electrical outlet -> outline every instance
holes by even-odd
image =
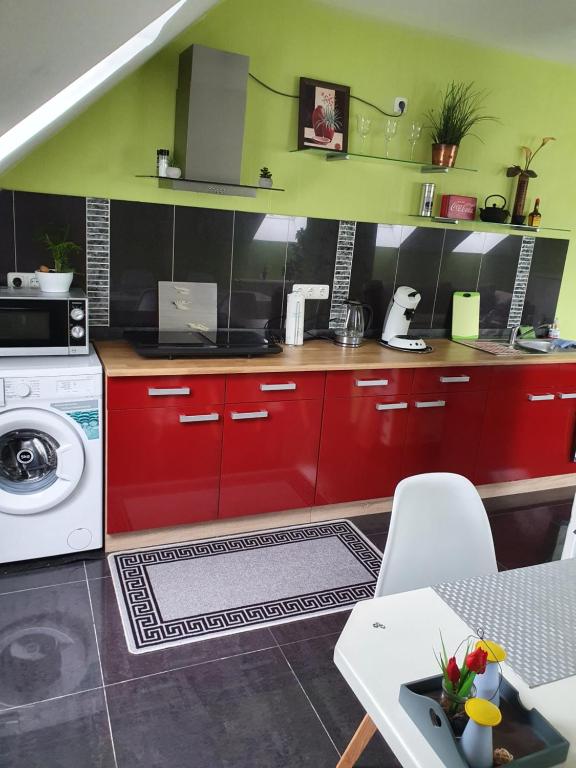
[[[39,288],[39,282],[35,273],[13,272],[7,273],[7,284],[9,288],[20,289],[22,288],[27,289]]]
[[[404,114],[407,110],[408,105],[408,101],[406,97],[395,97],[393,111],[396,114]],[[402,102],[404,104],[404,108],[402,110],[401,106]]]
[[[304,298],[308,300],[311,299],[329,299],[329,286],[321,284],[294,284],[292,290],[303,294]]]

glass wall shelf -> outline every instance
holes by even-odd
[[[186,191],[234,196],[245,196],[254,197],[257,191],[273,191],[284,192],[286,189],[273,187],[264,187],[257,185],[238,184],[218,181],[209,181],[196,179],[178,178],[179,179],[169,177],[145,174],[137,174],[136,178],[148,178],[157,180],[160,187],[177,191]]]
[[[504,223],[486,222],[475,220],[462,220],[438,216],[422,216],[418,214],[409,214],[411,218],[419,218],[423,223],[431,221],[436,223],[453,224],[485,225],[490,228],[492,227],[518,230],[528,232],[538,232],[542,231],[561,232],[571,232],[571,228],[549,227],[534,227],[526,225],[517,225],[509,223]],[[477,231],[484,231],[482,228]]]
[[[320,148],[310,147],[310,148],[291,150],[290,153],[308,153],[312,155],[318,153],[324,156],[326,161],[335,162],[349,160],[381,160],[401,164],[413,166],[415,168],[419,168],[421,173],[430,174],[435,173],[447,173],[451,171],[456,171],[477,172],[477,169],[458,167],[449,167],[434,165],[413,160],[397,158],[387,157],[383,155],[373,155],[350,152],[345,153],[334,150],[328,150]]]

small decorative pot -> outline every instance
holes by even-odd
[[[74,276],[74,272],[48,272],[36,271],[35,274],[38,279],[41,291],[48,293],[65,293],[69,291]]]
[[[493,750],[493,739],[492,728],[501,722],[501,712],[494,704],[479,698],[466,702],[466,712],[469,718],[460,743],[461,750],[470,768],[490,768],[494,765]]]
[[[443,682],[440,703],[448,718],[456,736],[461,736],[468,720],[465,710],[466,701],[476,696],[476,689],[473,684],[467,696],[460,696],[446,689]]]
[[[507,656],[506,652],[503,647],[494,641],[486,640],[481,640],[476,643],[476,649],[480,648],[488,653],[485,672],[482,674],[477,674],[475,678],[476,696],[489,701],[499,707],[500,699],[500,695],[501,673],[500,664],[506,660]]]
[[[432,164],[435,165],[447,167],[453,167],[455,164],[458,151],[458,145],[448,144],[432,144]]]
[[[262,176],[259,180],[259,186],[263,188],[272,188],[273,184],[273,180],[270,178],[262,178]]]

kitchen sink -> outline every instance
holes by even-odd
[[[514,346],[510,346],[507,340],[503,339],[482,339],[473,341],[460,341],[459,343],[472,347],[496,356],[509,357],[519,357],[534,354],[559,354],[576,351],[573,347],[560,347],[556,345],[554,340],[538,339],[517,339]]]
[[[563,352],[562,348],[555,348],[554,340],[536,339],[517,339],[515,346],[523,351],[525,350],[530,353],[542,353]]]

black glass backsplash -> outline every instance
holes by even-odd
[[[157,324],[157,281],[164,280],[210,282],[218,285],[218,322],[221,327],[278,329],[284,325],[287,295],[295,282],[328,284],[332,296],[339,227],[337,220],[275,215],[113,200],[110,205],[110,330],[99,330],[97,334],[118,335],[125,327],[151,327]],[[481,295],[481,328],[487,330],[503,329],[507,325],[522,242],[522,235],[469,232],[447,229],[363,223],[357,223],[349,292],[350,298],[368,303],[373,311],[371,327],[373,336],[380,333],[385,313],[396,286],[409,285],[423,294],[411,328],[441,335],[450,332],[452,296],[455,291],[478,290]],[[70,239],[85,245],[86,219],[85,198],[1,190],[0,195],[0,281],[4,283],[8,270],[33,271],[48,258],[38,238],[45,231],[67,227]],[[533,326],[551,322],[554,318],[569,241],[538,237],[535,244],[522,321]],[[328,328],[331,300],[306,302],[306,327],[313,330]],[[85,287],[85,251],[77,256],[75,284]]]

